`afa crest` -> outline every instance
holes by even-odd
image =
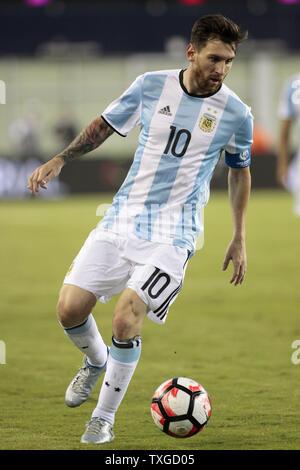
[[[208,133],[213,131],[216,125],[216,117],[212,115],[205,113],[201,118],[199,122],[199,126],[202,131]]]

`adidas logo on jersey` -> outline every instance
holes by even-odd
[[[172,116],[172,113],[170,111],[170,106],[168,106],[170,105],[166,106],[161,109],[160,109],[159,113],[162,114],[169,116]]]

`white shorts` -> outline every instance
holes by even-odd
[[[103,230],[95,229],[89,235],[83,246],[71,265],[64,279],[64,284],[71,284],[82,288],[94,294],[97,299],[105,304],[112,297],[120,293],[127,287],[133,289],[149,308],[148,317],[157,323],[161,324],[165,322],[170,305],[173,303],[182,287],[189,254],[185,248],[151,242],[135,238],[124,238],[117,234]]]

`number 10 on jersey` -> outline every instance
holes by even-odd
[[[171,125],[170,128],[170,132],[167,144],[163,154],[168,154],[171,150],[171,154],[176,157],[183,157],[186,152],[190,142],[191,138],[191,134],[189,130],[185,129],[180,129],[178,130],[175,126]]]

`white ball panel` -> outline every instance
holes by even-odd
[[[178,384],[184,386],[189,389],[189,386],[195,387],[199,386],[199,383],[191,379],[184,377],[179,377],[178,380]]]
[[[192,423],[188,420],[182,420],[184,421],[176,422],[171,422],[169,426],[169,431],[176,435],[181,437],[186,435],[190,432],[193,427]]]
[[[186,414],[188,410],[190,401],[190,395],[182,390],[176,389],[176,393],[172,390],[168,395],[168,402],[171,409],[177,416]]]
[[[164,390],[170,385],[172,384],[172,379],[169,379],[162,383],[155,391],[153,396],[155,397],[159,397]]]
[[[152,417],[156,425],[162,430],[163,430],[163,426],[160,421],[162,420],[162,419],[161,415],[156,412],[156,411],[151,408],[151,411]]]
[[[196,397],[195,396],[194,405],[193,416],[195,417],[200,424],[204,424],[208,419],[210,413],[210,409],[211,409],[209,400],[207,395],[206,394],[200,395]]]

